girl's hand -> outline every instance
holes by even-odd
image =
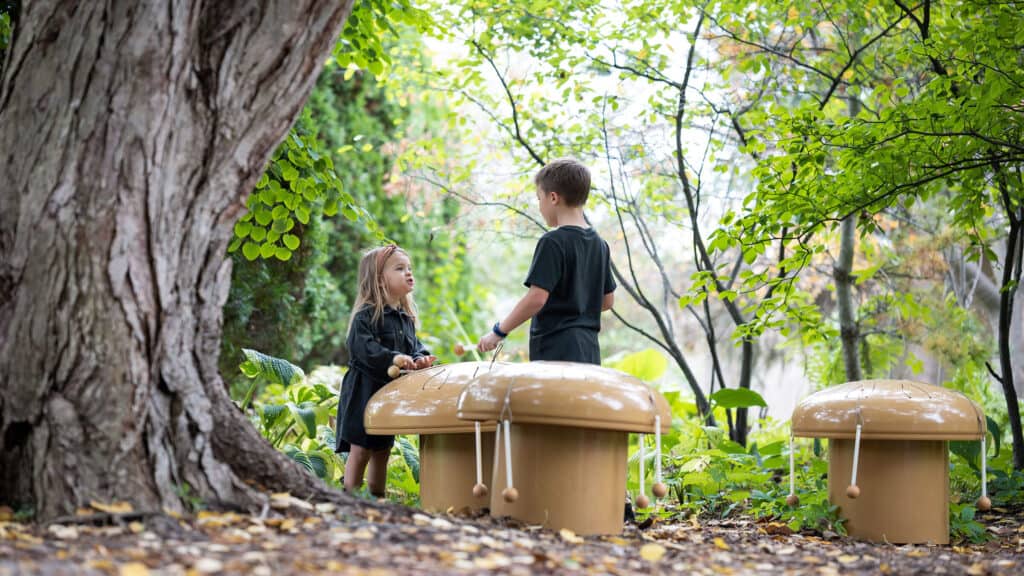
[[[502,339],[491,331],[481,337],[477,345],[477,350],[480,352],[488,352],[494,350]]]
[[[438,359],[434,356],[430,355],[428,356],[424,356],[419,358],[414,361],[414,368],[418,370],[428,368],[433,365],[433,363]]]
[[[399,354],[394,357],[393,362],[394,365],[398,366],[402,369],[414,369],[415,365],[415,362],[412,357],[404,354]]]

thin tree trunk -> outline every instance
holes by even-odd
[[[1022,431],[1018,397],[1014,385],[1014,375],[1010,343],[1011,326],[1013,317],[1014,297],[1017,289],[1008,289],[1013,281],[1019,281],[1020,277],[1021,255],[1024,251],[1024,236],[1021,231],[1024,226],[1024,214],[1015,214],[1012,205],[1006,200],[1006,208],[1010,217],[1010,226],[1006,254],[1004,261],[1000,301],[998,329],[998,345],[1000,365],[1000,382],[1005,396],[1011,433],[1013,452],[1013,467],[1018,470],[1024,469],[1024,435]]]
[[[857,215],[852,215],[845,218],[840,224],[840,245],[839,256],[833,267],[833,273],[836,286],[836,296],[838,308],[842,353],[847,381],[858,381],[863,379],[859,357],[859,330],[855,316],[852,292],[853,283],[852,270],[856,238]]]
[[[250,506],[261,500],[254,487],[289,490],[303,496],[326,493],[326,488],[266,443],[228,397],[217,368],[222,312],[232,270],[225,253],[234,225],[271,154],[297,116],[351,8],[352,0],[176,1],[67,2],[36,0],[24,4],[0,88],[0,251],[0,499],[10,504],[33,507],[42,519],[69,512],[91,500],[128,500],[138,509],[183,510],[182,489],[208,501]]]

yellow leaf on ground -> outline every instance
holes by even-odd
[[[919,548],[907,552],[906,556],[915,557],[923,557],[928,555],[928,552],[926,550]]]
[[[119,570],[119,576],[148,576],[149,570],[147,566],[138,562],[129,563],[120,565]]]
[[[841,555],[836,559],[842,564],[850,564],[855,562],[859,560],[859,556],[851,555]]]
[[[98,502],[93,500],[94,501],[90,501],[90,506],[95,509],[110,514],[123,514],[132,512],[133,508],[131,504],[126,502],[115,502],[108,504]]]
[[[714,545],[718,548],[724,550],[731,550],[730,546],[720,537],[714,537]]]
[[[562,539],[569,543],[578,544],[583,542],[584,540],[578,536],[571,530],[563,528],[559,532]]]
[[[640,552],[641,558],[650,562],[658,562],[665,555],[666,551],[665,547],[654,543],[649,543],[642,546]]]
[[[974,576],[980,576],[986,574],[987,572],[984,566],[980,563],[973,563],[967,570],[967,574]]]
[[[625,539],[615,536],[607,537],[604,540],[610,543],[621,546],[625,546],[629,543]]]

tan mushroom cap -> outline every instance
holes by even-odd
[[[458,403],[458,417],[466,420],[493,421],[501,417],[508,396],[510,422],[646,433],[654,433],[655,414],[661,416],[661,431],[666,434],[671,428],[671,410],[663,396],[636,378],[619,371],[594,365],[566,362],[530,362],[503,366],[482,375],[465,387]]]
[[[475,428],[473,422],[458,419],[456,415],[457,400],[464,386],[479,375],[487,373],[491,368],[491,362],[467,362],[441,365],[409,373],[387,384],[371,397],[364,412],[364,425],[369,434],[440,434],[473,432]],[[491,423],[482,429],[493,432],[495,424]],[[494,363],[493,369],[498,369],[503,363]]]
[[[794,436],[851,439],[855,437],[858,410],[862,421],[862,439],[875,440],[981,440],[985,435],[985,421],[982,411],[974,402],[959,392],[933,385],[904,380],[866,380],[849,383],[820,391],[803,400],[795,409],[792,416],[792,432]]]

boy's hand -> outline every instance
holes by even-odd
[[[397,354],[393,360],[393,364],[403,369],[409,370],[410,369],[414,369],[415,365],[415,360],[410,356],[403,354]]]
[[[477,350],[480,352],[488,352],[494,350],[502,339],[492,331],[481,337],[477,345]]]
[[[418,370],[428,368],[433,365],[433,363],[438,359],[434,356],[430,355],[428,356],[424,356],[414,360],[414,369]]]

